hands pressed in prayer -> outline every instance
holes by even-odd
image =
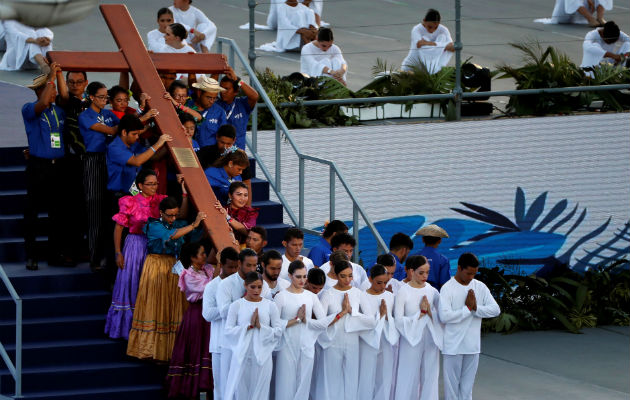
[[[352,307],[350,303],[349,298],[347,293],[345,293],[344,296],[342,303],[342,312],[344,312],[347,314],[351,314],[352,312]]]
[[[466,300],[465,304],[471,311],[475,311],[477,310],[477,306],[475,294],[473,290],[469,289]]]
[[[248,325],[248,330],[251,329],[255,328],[257,327],[258,309],[259,308],[256,308],[251,317],[249,327]]]
[[[420,315],[422,318],[422,315],[426,314],[430,317],[432,317],[431,309],[430,304],[425,294],[422,299],[420,305],[420,309],[421,313]]]
[[[387,307],[386,303],[384,299],[382,299],[379,308],[380,318],[381,318],[385,317],[386,321],[388,319],[387,312]]]
[[[297,319],[298,317],[301,322],[305,322],[306,314],[306,310],[305,312],[306,306],[304,303],[298,310],[297,315]]]

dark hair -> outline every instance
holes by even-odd
[[[154,170],[146,168],[144,168],[140,170],[136,176],[135,181],[136,185],[144,184],[144,182],[148,176],[157,176],[156,172]]]
[[[160,202],[159,209],[161,212],[165,212],[165,211],[170,209],[179,208],[179,204],[177,200],[175,198],[171,197],[166,197]]]
[[[349,261],[349,259],[347,255],[344,251],[339,250],[331,253],[329,259],[331,265],[335,263],[335,262],[344,261]]]
[[[109,98],[113,100],[113,99],[117,94],[122,93],[129,95],[129,91],[121,86],[117,85],[115,85],[108,90],[108,94]]]
[[[198,250],[204,246],[201,242],[193,242],[191,243],[185,243],[182,247],[180,251],[180,256],[179,258],[183,266],[187,269],[192,265],[192,258],[197,256]]]
[[[144,129],[144,125],[137,115],[131,114],[125,114],[120,120],[117,130],[117,134],[120,135],[122,134],[123,130],[127,132],[142,130]]]
[[[289,264],[288,270],[288,274],[293,275],[296,270],[300,269],[304,269],[306,268],[304,264],[301,260],[295,260]]]
[[[224,124],[217,129],[216,136],[217,138],[222,137],[227,137],[233,139],[237,138],[236,137],[236,131],[234,126],[230,124]]]
[[[421,266],[427,263],[427,259],[424,256],[420,255],[414,255],[409,257],[408,257],[405,264],[405,269],[408,269],[415,270]]]
[[[265,241],[267,240],[267,232],[265,228],[257,225],[251,228],[250,231],[256,233],[260,235],[262,240]]]
[[[162,15],[167,14],[171,14],[169,15],[173,16],[173,12],[168,8],[166,7],[162,7],[164,8],[160,8],[157,13],[157,19],[159,19]]]
[[[235,164],[241,166],[245,168],[249,166],[249,159],[246,153],[242,149],[238,149],[234,151],[221,156],[212,166],[219,167],[223,167],[231,161]]]
[[[229,82],[231,84],[232,90],[235,90],[236,88],[236,81],[230,78],[226,75],[220,80],[220,84],[221,83]]]
[[[308,271],[307,276],[307,282],[308,282],[315,285],[325,285],[326,280],[326,276],[325,274],[321,269],[317,268],[313,268]]]
[[[431,246],[436,244],[440,242],[441,240],[441,238],[440,237],[428,236],[424,236],[423,235],[422,240],[425,245]]]
[[[385,275],[387,274],[387,271],[383,265],[376,263],[370,270],[370,276],[372,279],[378,276]]]
[[[404,233],[398,232],[391,237],[389,245],[390,249],[395,251],[404,248],[413,249],[414,245],[410,237]]]
[[[179,114],[179,119],[182,125],[187,122],[192,122],[196,124],[195,118],[191,115],[187,113],[183,113]]]
[[[347,225],[343,222],[339,220],[334,220],[330,222],[329,222],[324,229],[323,234],[322,234],[324,238],[328,238],[337,233],[344,233],[348,231],[348,229]]]
[[[228,190],[229,195],[232,195],[237,189],[242,188],[248,189],[247,185],[241,181],[235,181],[231,183]]]
[[[619,39],[620,35],[620,29],[617,24],[613,21],[607,21],[603,26],[603,30],[602,35],[604,40],[606,41],[615,42]]]
[[[462,268],[460,269],[465,269],[469,267],[475,268],[479,268],[480,263],[478,259],[473,253],[467,252],[461,255],[458,260],[458,266]]]
[[[343,260],[344,261],[339,261],[334,263],[333,266],[335,274],[337,275],[344,270],[349,268],[352,269],[352,265],[347,261]]]
[[[293,239],[302,239],[304,238],[304,234],[299,228],[295,227],[291,227],[289,228],[288,228],[284,235],[283,240],[284,241],[288,243],[289,242]]]
[[[390,254],[382,254],[377,257],[376,263],[384,266],[384,267],[397,265],[394,256]]]
[[[183,81],[179,80],[174,80],[170,85],[168,89],[169,94],[173,97],[175,89],[183,89],[188,90],[187,86],[186,85]]]
[[[318,41],[332,41],[334,40],[333,35],[333,33],[331,29],[326,27],[320,27],[318,31],[317,38]]]
[[[431,8],[427,12],[424,18],[424,21],[429,22],[438,22],[438,24],[441,20],[441,16],[438,10],[436,10]]]
[[[241,250],[238,256],[238,258],[240,262],[244,262],[245,258],[248,257],[257,257],[257,253],[253,250],[249,248],[244,248],[246,249]]]
[[[237,261],[239,260],[239,254],[237,250],[235,248],[231,247],[225,247],[220,253],[220,262],[223,266],[228,260]]]
[[[278,251],[274,250],[269,250],[265,252],[264,252],[262,256],[260,261],[264,264],[267,265],[270,260],[282,260],[282,256]]]
[[[245,285],[248,285],[254,282],[259,280],[261,281],[263,280],[261,275],[257,272],[255,271],[251,271],[253,272],[248,272],[245,276],[244,281]]]
[[[91,96],[95,96],[99,89],[106,88],[105,84],[104,84],[100,82],[96,81],[94,82],[89,83],[86,89],[87,94]]]
[[[339,233],[332,238],[331,243],[331,248],[337,248],[343,244],[347,244],[352,246],[353,247],[357,246],[356,245],[356,241],[353,236],[347,233]]]
[[[185,27],[181,24],[177,23],[174,23],[169,25],[174,36],[178,37],[182,40],[186,39],[187,35],[187,32]]]
[[[87,75],[86,71],[67,71],[66,74],[66,82],[69,78],[69,76],[71,73],[75,73],[82,74],[84,79],[87,80]]]

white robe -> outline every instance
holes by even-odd
[[[350,262],[352,266],[353,273],[353,277],[352,286],[353,286],[361,290],[366,281],[369,283],[368,277],[366,272],[364,268],[357,264]],[[328,262],[319,267],[327,276],[327,284],[329,279],[327,275],[331,268],[331,264],[329,260]],[[332,285],[336,284],[336,280]]]
[[[278,9],[280,5],[284,3],[284,0],[271,0],[269,12],[266,22],[267,22],[266,29],[272,30],[277,29],[278,25]],[[308,7],[310,9],[321,17],[322,16],[323,2],[322,0],[317,0],[311,2]],[[300,0],[300,3],[303,3],[303,0]]]
[[[387,291],[379,295],[372,295],[366,292],[362,293],[361,300],[361,312],[376,319],[376,328],[361,333],[360,348],[360,358],[359,399],[366,400],[389,399],[394,375],[394,348],[398,344],[399,334],[396,328],[393,315],[394,295]],[[387,307],[387,318],[380,316],[380,305],[382,300],[385,300]]]
[[[275,47],[284,51],[296,49],[300,47],[301,43],[301,36],[295,32],[301,28],[307,28],[311,25],[316,26],[314,11],[300,3],[294,7],[289,6],[285,3],[278,5],[278,28]]]
[[[210,322],[211,332],[210,337],[209,350],[212,356],[212,370],[214,385],[213,391],[214,395],[213,399],[218,400],[222,400],[222,394],[221,363],[221,351],[222,347],[221,340],[223,336],[223,323],[216,299],[216,295],[220,284],[222,280],[220,276],[217,276],[208,283],[204,290],[202,304],[202,315],[206,321]]]
[[[439,320],[438,312],[439,308],[439,292],[427,282],[424,288],[415,288],[409,285],[402,286],[396,297],[394,311],[394,318],[401,336],[399,347],[399,366],[396,380],[401,383],[396,386],[395,400],[409,400],[413,399],[438,400],[439,356],[443,341],[443,327]],[[432,318],[427,314],[421,316],[420,306],[423,296],[426,296],[431,308]]]
[[[173,13],[174,21],[187,27],[187,32],[191,28],[204,34],[205,35],[205,39],[196,44],[191,44],[197,52],[201,52],[201,43],[210,51],[215,40],[217,32],[217,27],[201,10],[191,5],[188,10],[183,11],[172,6],[168,7]],[[194,34],[189,34],[188,40],[193,38]]]
[[[583,16],[576,11],[583,6],[590,11],[587,0],[556,0],[551,19],[550,19],[549,23],[556,24],[574,23],[581,24],[586,24],[587,22]],[[613,0],[593,0],[595,10],[593,13],[595,17],[596,13],[596,8],[600,5],[606,10],[611,10],[613,7]]]
[[[301,73],[314,77],[323,76],[333,77],[331,75],[323,72],[324,68],[327,67],[333,70],[340,69],[343,65],[347,65],[339,47],[334,44],[326,51],[323,51],[311,42],[303,46],[300,59],[301,67]],[[347,71],[343,76],[343,80],[347,82]]]
[[[0,51],[4,51],[6,49],[5,32],[3,21],[0,20]]]
[[[616,54],[624,54],[630,51],[630,38],[625,32],[620,32],[619,40],[611,44],[606,44],[599,33],[599,28],[591,31],[586,34],[583,44],[583,56],[581,66],[583,68],[597,66],[603,61],[614,63],[615,61],[609,58],[604,58],[605,52],[610,52]]]
[[[0,70],[11,71],[22,69],[31,69],[39,67],[34,57],[39,54],[45,57],[48,51],[52,51],[54,34],[49,28],[33,28],[16,21],[9,20],[3,22],[4,32],[4,39],[6,42],[6,50],[0,62]],[[27,38],[37,38],[40,37],[48,37],[51,41],[49,45],[43,47],[33,43],[26,43]]]
[[[269,285],[264,279],[263,282],[263,291],[267,293],[267,297],[265,297],[272,301],[274,297],[281,291],[289,287],[292,284],[287,280],[282,278],[278,278],[276,282],[276,286],[272,289]]]
[[[284,253],[282,256],[282,268],[279,277],[285,279],[289,279],[288,269],[291,262],[291,260],[290,262]],[[307,257],[303,256],[299,256],[301,260],[304,264],[307,271],[315,267],[313,263],[312,260]]]
[[[446,51],[445,48],[448,44],[453,42],[449,30],[441,23],[433,33],[429,33],[421,23],[412,28],[411,33],[411,38],[410,51],[402,63],[402,71],[410,71],[412,66],[422,63],[425,65],[430,74],[435,74],[448,64],[454,52]],[[435,42],[437,46],[427,46],[417,47],[417,42],[422,39],[428,41]]]
[[[327,316],[317,296],[310,292],[305,290],[301,293],[294,293],[284,290],[276,295],[274,300],[280,312],[280,318],[286,322],[295,318],[300,307],[305,304],[306,321],[285,329],[276,355],[275,374],[275,400],[296,400],[307,399],[310,391],[315,351],[315,345],[318,335],[327,328],[334,316]]]
[[[391,286],[392,290],[391,294],[392,293],[395,297],[397,295],[398,291],[405,283],[398,280],[394,278],[391,278],[387,283],[386,287],[387,287]],[[371,286],[371,283],[368,278],[367,280],[363,282],[360,288],[360,290],[364,291],[364,292],[368,290]]]
[[[232,354],[230,368],[225,388],[224,399],[233,400],[268,399],[273,366],[272,353],[281,337],[286,323],[281,320],[278,309],[273,301],[263,298],[258,302],[251,302],[242,297],[230,306],[225,324],[224,335],[225,344],[230,343]],[[248,329],[252,315],[257,308],[261,328]]]
[[[376,320],[371,316],[366,316],[360,311],[361,291],[353,286],[348,291],[340,291],[334,288],[327,290],[322,297],[321,303],[328,316],[336,316],[342,309],[342,301],[347,292],[352,309],[351,315],[345,315],[339,320],[319,335],[318,342],[321,348],[315,368],[315,381],[311,393],[314,399],[321,400],[358,400],[359,360],[359,333],[376,328]]]
[[[164,33],[160,32],[157,28],[147,33],[147,46],[146,46],[149,51],[157,52],[161,52],[162,47],[166,45],[164,38]]]

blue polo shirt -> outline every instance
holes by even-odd
[[[426,245],[425,247],[414,255],[423,255],[427,260],[430,266],[429,274],[427,280],[432,286],[439,290],[450,278],[450,263],[448,259],[434,248]]]
[[[48,159],[54,159],[64,157],[64,146],[63,135],[65,119],[65,113],[61,108],[53,104],[39,115],[35,114],[35,106],[37,101],[25,104],[22,108],[22,114],[29,147],[29,152],[32,156]],[[60,134],[60,144],[59,148],[54,148],[51,136],[52,131]]]
[[[223,109],[215,103],[208,109],[204,111],[199,111],[203,118],[201,122],[197,127],[197,140],[200,146],[203,147],[216,144],[216,133],[220,126],[227,124],[226,114]]]
[[[111,191],[127,193],[134,182],[136,175],[140,168],[126,163],[133,156],[143,153],[147,149],[138,142],[129,147],[123,142],[120,136],[117,136],[107,147],[106,157],[108,176],[108,180],[107,189]]]
[[[110,110],[102,109],[100,113],[95,112],[92,108],[88,108],[79,115],[79,128],[85,144],[87,152],[101,153],[105,153],[107,148],[107,143],[111,142],[111,139],[106,134],[92,130],[90,127],[97,123],[101,123],[110,127],[118,125],[120,121],[118,117]]]
[[[405,279],[406,277],[406,272],[404,266],[396,255],[392,253],[388,253],[390,254],[394,257],[396,264],[396,268],[393,277],[398,280],[401,281]]]
[[[225,110],[227,122],[235,127],[236,133],[236,138],[235,145],[240,149],[245,150],[246,144],[246,139],[247,127],[250,115],[253,110],[249,105],[247,96],[245,96],[235,98],[231,104],[226,103],[222,99],[218,99],[216,103]]]
[[[330,256],[332,249],[329,243],[322,237],[319,242],[316,246],[312,247],[307,257],[312,260],[313,264],[320,267],[329,261]]]
[[[223,204],[227,204],[228,196],[228,192],[230,184],[234,181],[240,181],[242,180],[240,175],[230,179],[227,174],[227,173],[223,167],[208,167],[205,171],[206,176],[212,188],[217,199]]]

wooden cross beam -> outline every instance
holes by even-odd
[[[157,71],[189,73],[222,73],[228,70],[228,66],[224,56],[217,54],[182,54],[148,53],[131,17],[125,5],[118,4],[100,5],[100,10],[120,50],[116,53],[98,52],[79,53],[69,52],[48,52],[49,60],[60,63],[61,69],[71,71],[131,72],[142,91],[151,97],[150,106],[160,112],[154,119],[161,132],[170,134],[174,140],[166,143],[178,169],[183,175],[189,191],[189,196],[198,210],[208,214],[203,223],[218,252],[227,247],[234,247],[238,249],[238,245],[223,215],[214,206],[216,199],[203,170],[183,130],[182,126],[171,102],[162,97],[165,90]]]

